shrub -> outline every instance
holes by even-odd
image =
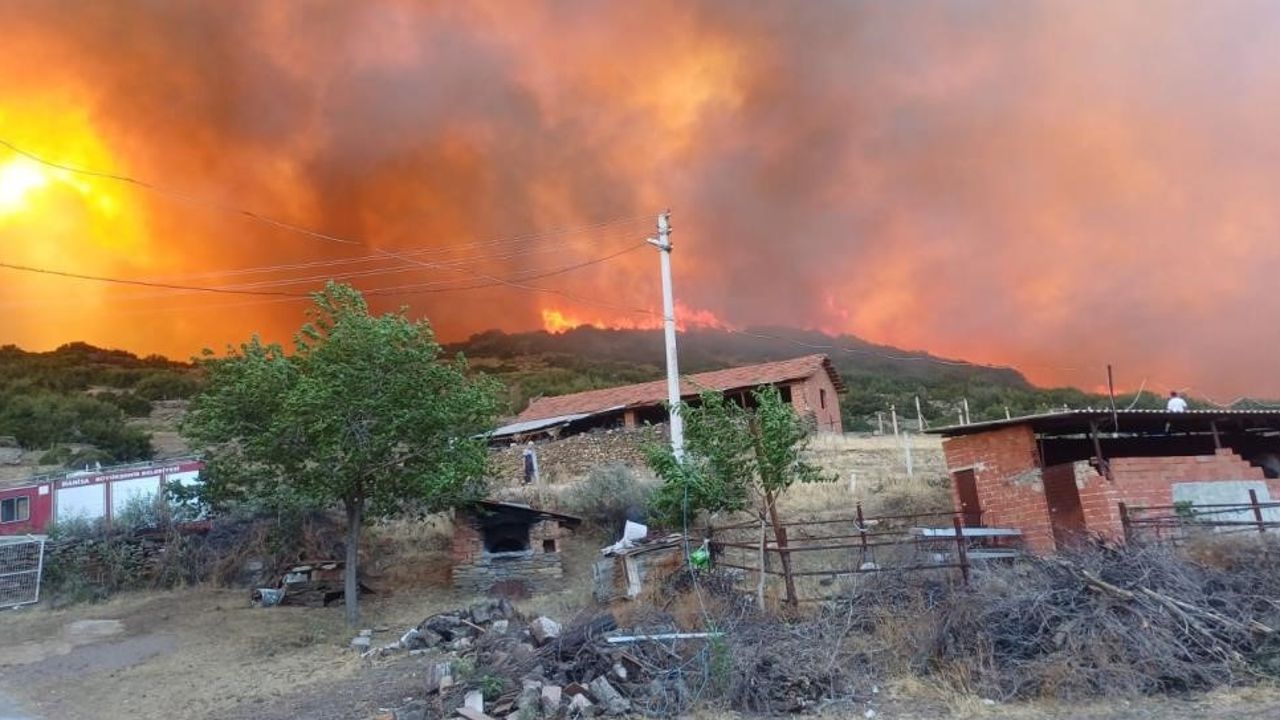
[[[105,392],[98,395],[97,397],[116,406],[129,417],[144,417],[150,414],[152,406],[150,401],[132,392]]]
[[[152,453],[149,435],[143,430],[127,425],[122,411],[113,403],[84,395],[65,395],[43,391],[0,398],[0,434],[13,435],[24,448],[46,448],[59,443],[83,443],[95,446],[115,461],[126,461],[149,458]]]
[[[653,481],[641,478],[628,466],[618,463],[611,463],[592,469],[586,478],[563,494],[562,499],[568,511],[582,517],[584,521],[603,530],[619,531],[627,519],[643,521],[648,517],[648,501],[657,484]]]
[[[134,385],[133,391],[136,395],[149,401],[183,399],[194,396],[201,388],[201,383],[198,377],[192,373],[166,372],[157,372],[144,377]]]

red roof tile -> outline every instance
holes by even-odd
[[[819,372],[826,372],[838,390],[843,390],[845,386],[828,357],[824,355],[812,355],[792,359],[683,376],[681,380],[681,397],[693,397],[707,390],[727,391],[738,389],[752,389],[765,385],[809,378]],[[591,413],[614,408],[657,405],[667,400],[667,386],[665,380],[535,399],[516,419],[524,421],[581,413]]]

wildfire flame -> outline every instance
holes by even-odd
[[[550,333],[559,334],[580,327],[588,326],[600,329],[658,329],[664,325],[660,313],[617,317],[606,319],[596,315],[586,315],[573,310],[544,307],[541,311],[544,330]],[[676,302],[676,325],[678,330],[683,332],[693,328],[732,330],[736,328],[720,319],[712,311],[704,309],[693,309]]]

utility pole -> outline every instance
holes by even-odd
[[[884,435],[884,427],[883,414],[881,411],[877,411],[878,434],[882,436]]]
[[[896,405],[891,405],[890,412],[891,410],[892,425],[893,433],[895,438],[899,438],[899,430],[897,417],[896,410]]]
[[[683,420],[678,408],[681,398],[676,339],[676,323],[672,280],[669,211],[664,211],[657,218],[658,236],[647,241],[659,249],[663,297],[663,309],[668,391],[670,435],[672,451],[677,461],[682,461],[684,456]]]
[[[1112,365],[1108,362],[1107,367],[1108,394],[1113,423],[1113,432],[1118,432],[1118,417],[1116,405]]]
[[[918,395],[915,398],[915,407],[917,411],[918,423],[918,429],[922,434],[926,429],[926,424],[922,414],[920,401]]]
[[[971,423],[969,405],[966,397],[962,398],[964,423],[966,425]]]

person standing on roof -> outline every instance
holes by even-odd
[[[1166,410],[1169,412],[1185,412],[1188,408],[1187,403],[1184,398],[1180,397],[1177,391],[1171,391],[1169,400],[1167,401]]]

